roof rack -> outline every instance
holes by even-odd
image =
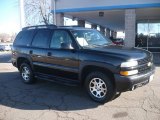
[[[71,25],[73,26],[59,26],[57,27],[64,28],[83,28],[83,27],[75,25]]]
[[[30,26],[22,28],[22,30],[37,29],[44,28],[49,28],[54,29],[52,28],[57,28],[57,26],[55,25],[37,25],[35,26]]]

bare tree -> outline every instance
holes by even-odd
[[[0,42],[7,42],[11,40],[10,38],[11,38],[9,34],[5,33],[0,33]]]
[[[49,15],[51,15],[50,11],[51,13],[50,5],[51,7],[51,0],[24,0],[24,5],[25,17],[25,21],[27,26],[34,25],[43,24],[47,25],[53,23],[53,18]]]

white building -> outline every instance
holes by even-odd
[[[78,25],[81,26],[85,26],[86,21],[91,23],[92,28],[97,28],[97,25],[100,26],[100,31],[104,33],[107,36],[115,36],[117,31],[124,31],[125,33],[125,45],[131,47],[136,46],[141,47],[145,49],[147,49],[153,52],[160,52],[160,0],[52,0],[52,11],[54,14],[54,1],[56,2],[55,7],[56,5],[56,21],[57,25],[64,25],[64,17],[68,17],[69,18],[78,20]]]

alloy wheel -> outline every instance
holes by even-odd
[[[22,69],[22,74],[21,72],[22,78],[26,81],[28,81],[30,78],[30,71],[25,65]]]
[[[105,82],[103,82],[105,81],[100,78],[93,78],[90,82],[89,87],[89,91],[90,89],[91,94],[97,98],[102,98],[106,95],[107,91],[107,87]]]

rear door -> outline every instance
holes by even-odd
[[[47,50],[49,46],[49,40],[51,36],[51,30],[47,29],[41,29],[39,30],[38,30],[34,37],[30,48],[29,53],[31,55],[32,59],[35,72],[40,73],[44,73],[45,69],[44,65],[46,62],[45,56],[47,55]]]

